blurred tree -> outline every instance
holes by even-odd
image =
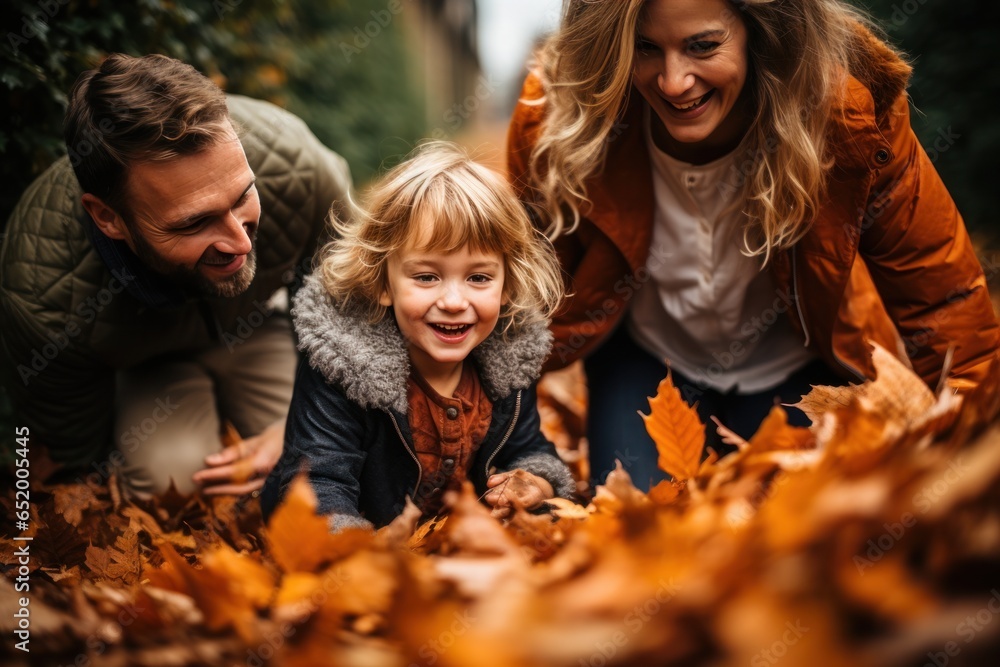
[[[65,151],[60,137],[67,92],[81,71],[96,66],[107,53],[117,51],[134,54],[163,53],[191,63],[230,92],[268,99],[302,116],[321,140],[349,160],[357,183],[368,179],[386,158],[406,152],[425,131],[421,100],[408,75],[407,39],[399,16],[402,0],[152,0],[122,3],[111,0],[5,0],[0,6],[0,25],[4,26],[0,48],[0,93],[4,112],[0,118],[0,177],[5,185],[0,195],[0,224],[4,224],[25,186]]]
[[[322,141],[348,159],[356,185],[365,182],[383,163],[399,159],[426,132],[420,87],[412,85],[408,41],[401,16],[403,0],[141,0],[125,3],[112,0],[4,0],[0,5],[0,145],[0,232],[26,186],[64,152],[62,125],[68,91],[81,71],[95,67],[108,52],[124,52],[136,55],[163,53],[192,64],[229,91],[269,100],[300,115]],[[9,399],[0,385],[0,441],[7,442],[13,438]],[[0,452],[12,453],[11,447],[0,446]]]
[[[995,219],[997,199],[993,157],[1000,154],[1000,123],[995,104],[1000,94],[1000,70],[995,66],[996,26],[1000,21],[1000,7],[997,3],[945,2],[938,0],[858,0],[855,4],[868,9],[881,23],[891,41],[910,55],[915,70],[909,91],[917,112],[912,115],[912,125],[963,214],[970,229],[985,235],[997,235]]]

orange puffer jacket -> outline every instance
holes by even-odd
[[[875,377],[867,339],[908,356],[913,368],[932,388],[938,381],[949,346],[955,348],[949,383],[965,390],[982,380],[1000,344],[1000,335],[983,273],[958,210],[910,126],[906,89],[910,68],[876,38],[865,33],[866,52],[857,78],[851,78],[831,126],[830,145],[838,155],[828,177],[826,200],[806,236],[793,247],[774,256],[769,264],[776,286],[776,311],[785,311],[807,346],[850,381]],[[559,368],[594,351],[621,320],[634,291],[650,276],[644,267],[650,252],[654,205],[651,170],[642,132],[642,97],[634,93],[610,142],[604,169],[586,183],[590,202],[578,229],[554,242],[573,294],[551,325],[556,341],[545,369]],[[511,181],[522,200],[532,199],[528,160],[546,113],[544,103],[524,103],[544,97],[543,83],[533,74],[528,77],[512,119],[508,139],[508,168]]]

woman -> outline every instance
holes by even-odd
[[[774,402],[794,402],[814,384],[834,384],[874,377],[868,340],[904,353],[923,380],[936,386],[950,348],[954,348],[949,383],[965,389],[981,380],[998,345],[998,329],[982,272],[957,209],[910,127],[906,85],[911,70],[896,51],[875,36],[866,17],[840,0],[569,0],[560,30],[543,48],[523,91],[510,128],[508,161],[511,180],[556,244],[572,295],[552,325],[556,340],[547,368],[557,368],[583,357],[590,393],[589,439],[592,471],[598,481],[620,458],[640,486],[663,476],[655,469],[656,453],[637,415],[671,365],[675,383],[707,424],[712,414],[745,438],[751,436]],[[802,412],[790,409],[792,423],[809,424]],[[712,428],[708,443],[720,447]]]

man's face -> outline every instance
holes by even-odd
[[[219,297],[233,297],[246,291],[253,279],[256,269],[255,239],[260,217],[260,202],[254,183],[254,177],[237,136],[233,132],[229,137],[197,153],[160,161],[142,161],[131,166],[126,187],[127,204],[129,219],[125,236],[130,248],[150,269],[167,277],[181,286]]]

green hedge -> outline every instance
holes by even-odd
[[[914,74],[909,91],[917,112],[912,115],[912,125],[962,212],[970,229],[985,235],[995,235],[996,167],[992,157],[1000,153],[1000,117],[995,103],[1000,92],[1000,71],[996,67],[997,27],[1000,22],[1000,7],[997,3],[947,2],[940,0],[859,0],[856,4],[866,8],[882,23],[890,40],[909,54],[914,66]]]
[[[80,72],[95,66],[106,53],[118,51],[134,54],[165,53],[190,63],[220,83],[226,90],[273,101],[302,116],[321,140],[349,160],[357,183],[367,180],[385,159],[406,152],[425,131],[421,101],[413,85],[399,12],[402,0],[140,0],[126,3],[109,0],[5,0],[0,6],[0,25],[5,26],[0,51],[0,85],[4,111],[0,118],[0,177],[4,184],[0,197],[0,224],[4,224],[25,186],[65,150],[60,136],[67,92]],[[357,38],[367,28],[367,41]]]

